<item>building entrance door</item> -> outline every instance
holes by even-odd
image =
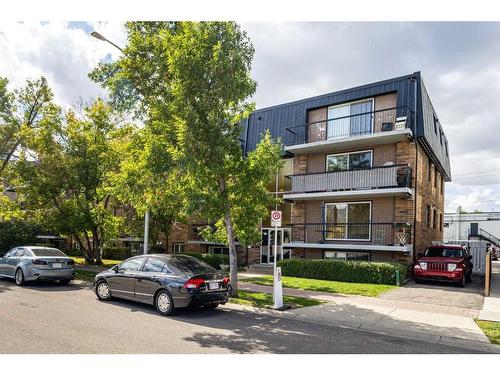
[[[274,254],[275,228],[262,228],[262,234],[261,257],[261,264],[274,264]],[[291,258],[291,249],[286,246],[290,242],[291,232],[291,228],[278,228],[278,233],[277,260],[286,259]]]

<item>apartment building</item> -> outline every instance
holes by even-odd
[[[258,110],[252,113],[244,124],[244,147],[246,152],[255,147],[263,133],[269,128],[272,135],[283,139],[285,165],[279,176],[279,192],[283,198],[283,227],[278,230],[278,258],[326,258],[410,262],[433,241],[443,239],[444,183],[451,180],[448,142],[419,71],[412,74]],[[264,264],[273,262],[274,230],[265,219],[262,224],[262,245],[252,251],[252,257]]]

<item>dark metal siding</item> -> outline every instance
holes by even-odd
[[[339,104],[394,92],[397,92],[397,106],[402,107],[406,106],[414,110],[415,106],[415,81],[411,78],[415,78],[421,83],[419,72],[413,74],[348,89],[271,107],[257,110],[251,114],[246,125],[248,128],[246,133],[245,152],[250,151],[254,149],[267,129],[269,129],[272,136],[281,138],[285,146],[289,144],[291,137],[285,128],[303,124],[307,123],[307,114],[309,110],[321,107]],[[417,128],[411,123],[411,128],[416,136],[428,137],[427,132],[423,132],[424,126],[429,126],[429,114],[432,109],[432,105],[424,87],[423,90],[418,89],[418,97]],[[443,150],[436,146],[435,139],[431,146],[432,151],[436,152],[436,160],[441,160],[440,164],[449,178],[449,161]],[[297,128],[293,130],[305,141],[305,128]],[[421,111],[423,106],[426,111]]]
[[[446,150],[447,140],[438,117],[435,111],[424,83],[420,74],[419,73],[420,90],[417,121],[417,132],[416,134],[426,150],[433,160],[434,164],[437,164],[442,173],[443,171],[447,181],[451,180],[451,174],[449,158],[449,148],[447,156]],[[435,130],[434,119],[437,119],[436,127],[437,133]]]

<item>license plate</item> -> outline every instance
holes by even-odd
[[[219,289],[219,283],[217,282],[210,282],[209,284],[209,288],[210,290],[214,290]]]
[[[62,263],[52,263],[52,267],[55,268],[62,268]]]

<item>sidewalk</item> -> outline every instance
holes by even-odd
[[[500,261],[496,261],[492,263],[491,288],[489,297],[485,297],[484,302],[483,308],[479,315],[479,319],[491,321],[500,322]]]
[[[472,317],[477,316],[478,311],[455,307],[440,306],[429,304],[379,298],[325,293],[287,288],[283,288],[283,295],[298,296],[326,301],[326,304],[286,311],[285,315],[296,319],[343,327],[361,329],[394,336],[408,337],[436,343],[455,344],[467,347],[481,345],[491,346],[488,339],[474,321]],[[242,281],[238,288],[242,290],[272,293],[272,287],[252,284],[246,284]]]

